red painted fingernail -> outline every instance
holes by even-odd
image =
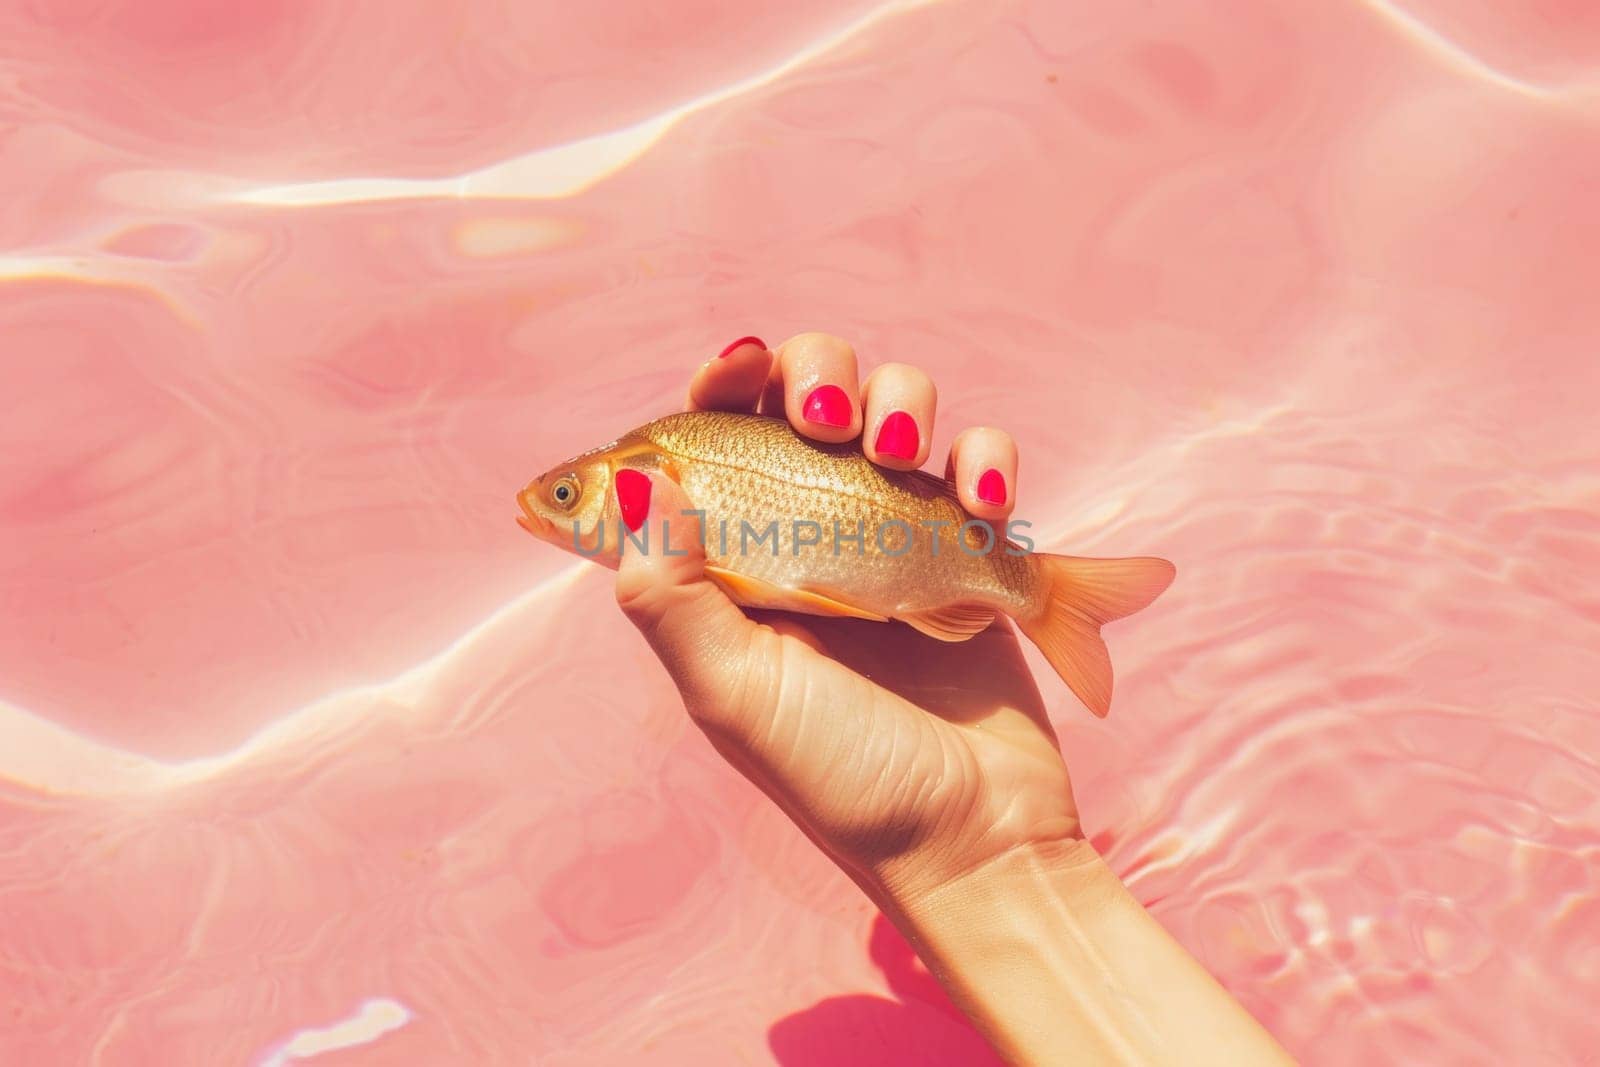
[[[759,337],[753,336],[747,336],[738,339],[727,346],[720,352],[718,358],[724,358],[728,356],[739,347],[748,344],[752,344],[763,349],[766,347],[764,343]]]
[[[875,443],[875,449],[878,454],[909,460],[915,459],[920,445],[920,436],[915,420],[905,411],[893,411],[882,421]]]
[[[848,427],[852,420],[852,406],[848,396],[839,386],[830,384],[820,386],[811,392],[804,402],[802,409],[804,418],[809,422],[832,427]]]
[[[987,504],[998,506],[1002,506],[1006,503],[1007,495],[1006,483],[1003,475],[998,469],[990,468],[981,475],[977,487],[977,496],[980,501]]]
[[[614,485],[622,520],[630,532],[637,532],[644,522],[648,514],[651,491],[651,484],[647,475],[635,469],[623,468],[616,472]]]

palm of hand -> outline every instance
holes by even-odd
[[[1067,772],[1041,699],[1010,624],[1001,621],[966,642],[948,644],[932,640],[901,624],[750,612],[763,622],[740,703],[742,745],[735,759],[825,847],[853,871],[891,879],[946,878],[1019,845],[1077,835],[1078,821]]]

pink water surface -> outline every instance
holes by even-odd
[[[947,1064],[986,1061],[980,1044],[888,925],[686,722],[664,675],[611,605],[608,574],[534,543],[513,525],[512,492],[536,470],[677,404],[690,369],[737,335],[827,330],[854,341],[867,365],[895,358],[927,366],[942,387],[938,448],[974,421],[1007,425],[1023,445],[1022,508],[1047,548],[1172,557],[1181,576],[1159,605],[1109,633],[1119,672],[1117,708],[1099,723],[1041,672],[1090,830],[1139,896],[1305,1063],[1578,1064],[1600,1049],[1600,134],[1600,7],[1585,0],[1232,0],[758,4],[12,0],[0,4],[0,1064]]]

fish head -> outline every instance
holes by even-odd
[[[531,481],[517,495],[523,514],[517,517],[518,523],[535,537],[564,549],[607,563],[602,547],[609,547],[615,554],[616,544],[605,546],[603,531],[606,526],[614,527],[618,520],[618,509],[611,489],[614,469],[611,457],[603,452],[597,451],[574,458],[552,468]]]
[[[535,537],[613,568],[619,564],[622,539],[622,511],[614,491],[617,470],[627,468],[642,471],[658,470],[677,480],[677,464],[641,429],[559,464],[527,484],[517,496],[523,513],[516,521]]]

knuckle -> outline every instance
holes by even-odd
[[[814,348],[849,348],[848,344],[840,337],[828,333],[817,331],[807,331],[796,335],[786,342],[784,347],[799,350]]]
[[[614,586],[616,602],[625,615],[636,622],[658,617],[666,611],[666,598],[670,590],[664,589],[652,579],[652,575],[640,568],[629,568],[620,571]]]
[[[849,379],[848,384],[853,390],[856,385],[855,375],[857,361],[854,349],[841,339],[826,334],[809,333],[800,335],[786,344],[781,354],[780,361],[785,377],[802,377],[812,371],[826,371],[830,377],[842,376]]]
[[[1007,431],[993,426],[983,425],[969,428],[964,432],[968,446],[988,452],[1002,452],[1010,449],[1013,444],[1011,436]]]
[[[915,385],[932,384],[931,376],[919,366],[901,362],[896,362],[883,365],[883,369],[902,385]]]

